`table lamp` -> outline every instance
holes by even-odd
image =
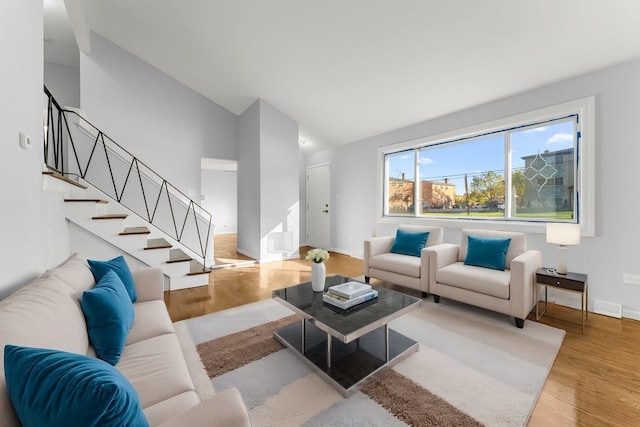
[[[558,244],[558,255],[556,271],[559,274],[566,275],[567,271],[566,254],[567,246],[580,244],[580,225],[572,223],[546,223],[546,242],[551,243]]]

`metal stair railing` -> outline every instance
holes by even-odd
[[[47,100],[47,115],[45,121],[44,156],[46,167],[68,177],[73,176],[81,178],[134,213],[186,247],[202,258],[204,269],[210,246],[212,215],[165,179],[91,123],[76,111],[62,108],[45,85],[44,90]]]

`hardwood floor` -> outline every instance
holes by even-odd
[[[640,322],[627,319],[616,319],[591,313],[582,336],[579,326],[560,319],[579,321],[580,311],[550,304],[548,311],[539,322],[566,330],[566,336],[529,422],[528,426],[640,426]],[[302,259],[214,270],[210,274],[209,286],[169,292],[165,292],[165,301],[173,321],[194,317],[264,299],[270,298],[272,290],[310,280],[310,263],[304,260],[307,248],[300,248]],[[337,274],[354,277],[362,275],[362,260],[331,252],[331,258],[326,262],[328,275]],[[215,253],[216,259],[241,259],[240,254],[235,254],[234,234],[216,238],[216,248],[220,239],[224,242],[219,245],[228,253]],[[416,296],[420,294],[395,286],[389,286]]]

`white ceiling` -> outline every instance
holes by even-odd
[[[300,123],[302,137],[317,147],[351,142],[481,104],[584,73],[640,57],[640,1],[634,0],[322,0],[45,0],[45,38],[45,60],[77,65],[77,47],[63,48],[65,34],[58,5],[65,1],[80,46],[87,45],[88,30],[94,31],[238,115],[260,97]],[[72,34],[67,25],[66,37]]]

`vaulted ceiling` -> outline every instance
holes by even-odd
[[[135,0],[45,0],[45,56],[47,61],[77,65],[77,52],[72,35],[83,50],[90,50],[89,34],[92,30],[238,115],[259,97],[299,122],[302,137],[321,146],[343,144],[475,106],[584,73],[640,57],[640,0],[455,0]],[[67,14],[74,30],[64,29]]]

